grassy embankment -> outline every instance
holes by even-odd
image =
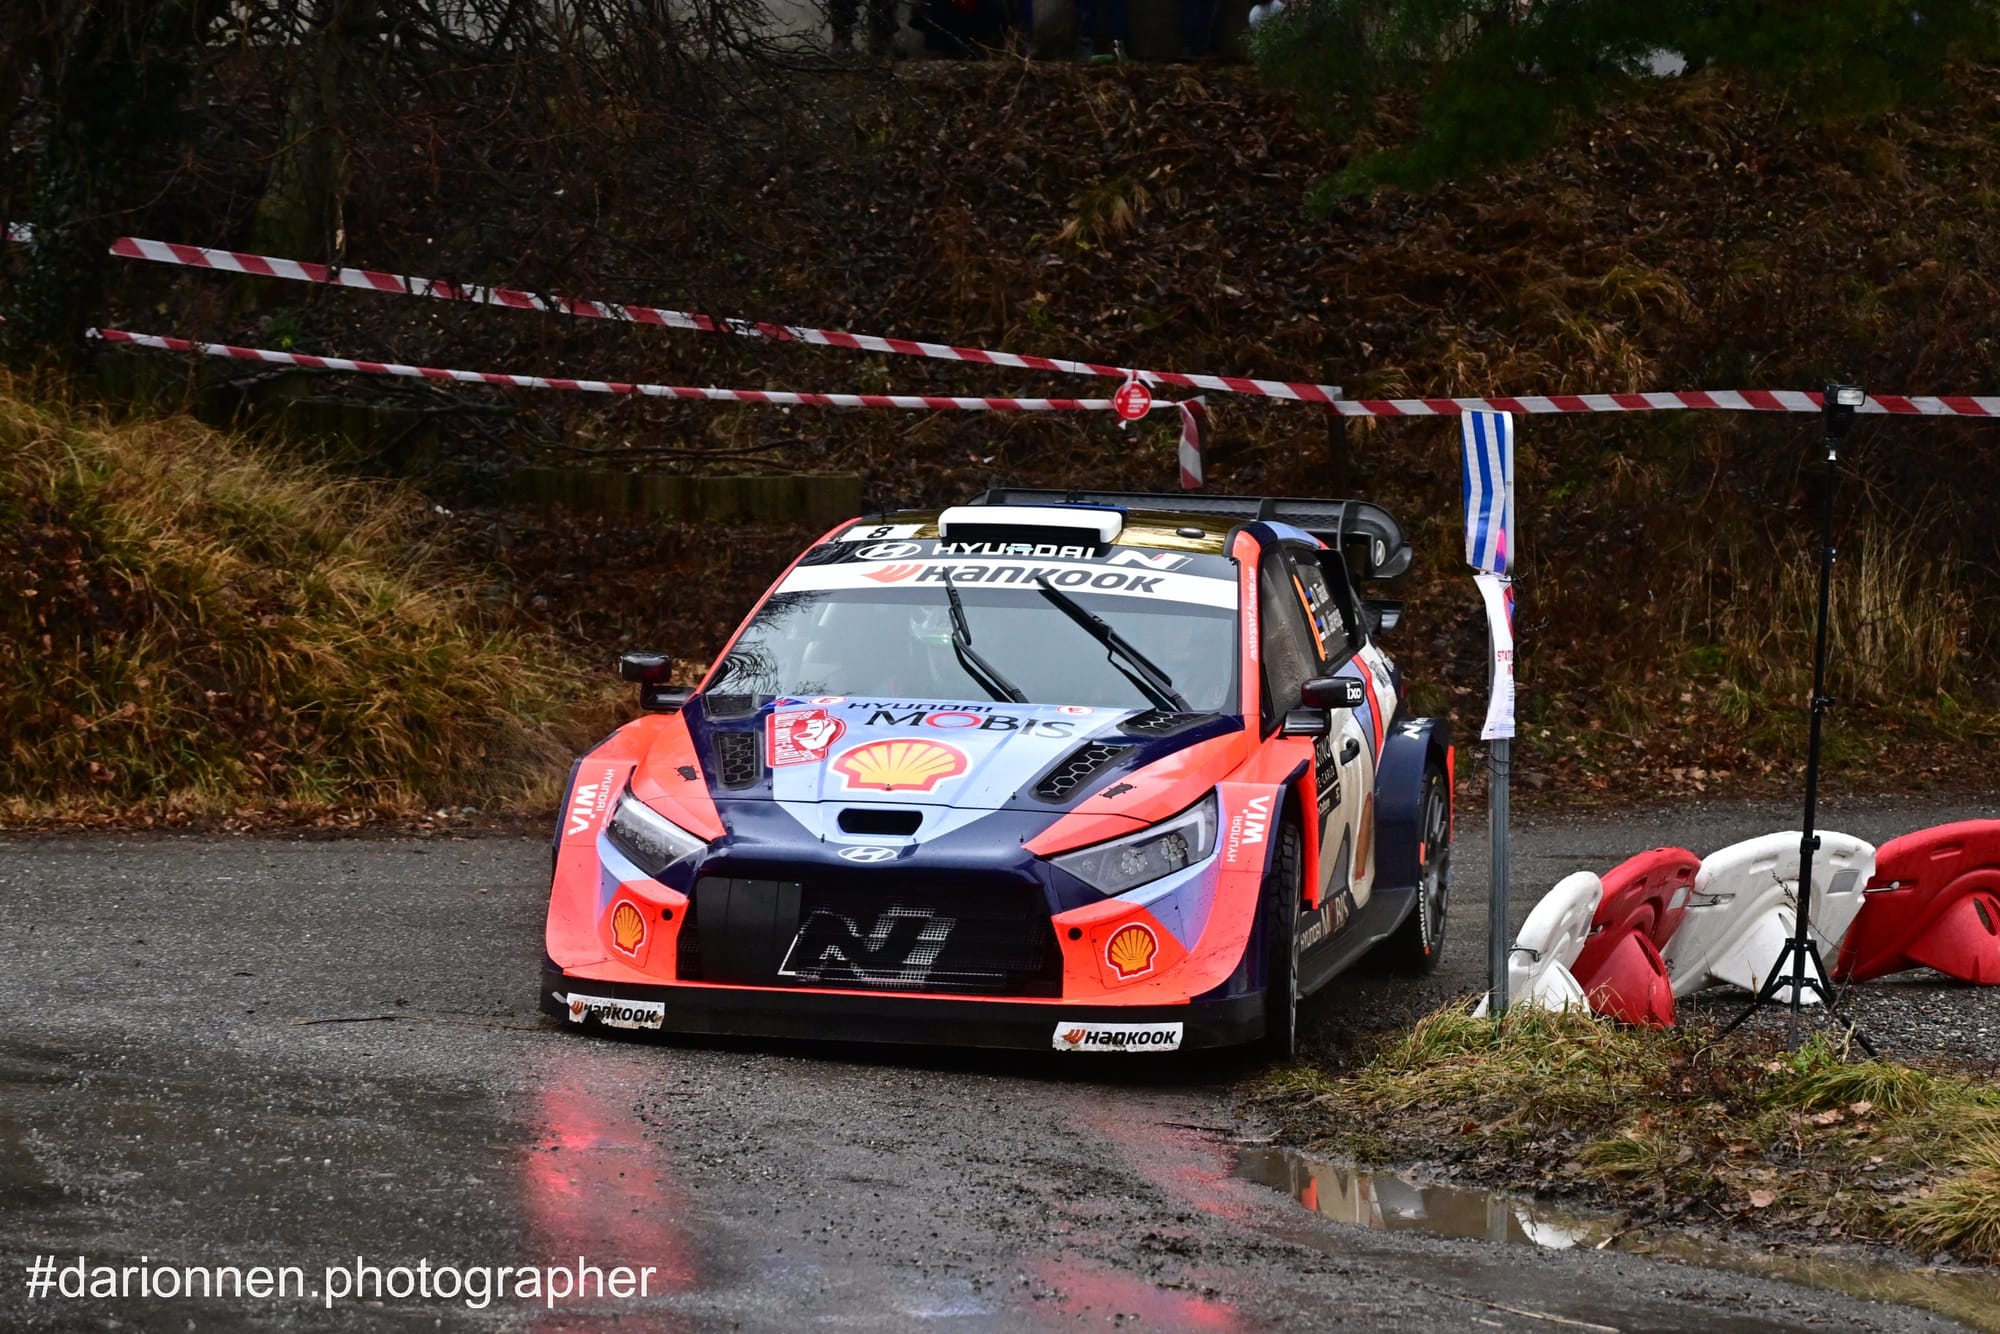
[[[1715,1043],[1699,1032],[1630,1029],[1589,1017],[1515,1008],[1497,1025],[1455,1007],[1434,1013],[1350,1073],[1299,1065],[1270,1076],[1262,1092],[1296,1135],[1329,1152],[1365,1161],[1447,1158],[1478,1179],[1516,1189],[1576,1194],[1624,1208],[1636,1225],[1700,1215],[1760,1226],[1798,1226],[1797,1235],[1883,1241],[1990,1262],[2000,1256],[2000,1087],[1875,1059],[1851,1063],[1818,1040],[1796,1053],[1772,1055],[1739,1040]]]
[[[479,585],[426,548],[422,502],[408,492],[338,479],[180,417],[120,422],[0,380],[0,781],[0,825],[108,820],[141,825],[248,815],[298,819],[397,816],[447,805],[517,815],[549,806],[574,748],[610,722],[611,705],[574,663],[564,663],[543,640],[508,629],[483,611]]]

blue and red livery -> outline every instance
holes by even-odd
[[[698,688],[671,688],[664,656],[626,655],[644,710],[576,764],[558,823],[542,1008],[582,1027],[1154,1053],[1253,1042],[1283,1056],[1295,1047],[1298,1001],[1369,951],[1410,972],[1435,966],[1446,922],[1453,754],[1448,723],[1407,715],[1402,679],[1377,642],[1401,607],[1355,590],[1408,569],[1410,549],[1387,513],[1359,501],[998,491],[946,511],[897,513],[841,524],[799,557],[750,614]]]

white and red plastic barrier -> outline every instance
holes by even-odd
[[[1125,392],[1114,398],[1087,399],[819,393],[663,385],[450,369],[314,355],[129,332],[116,329],[90,329],[85,336],[110,343],[166,351],[319,370],[508,387],[701,401],[813,407],[1010,412],[1112,412],[1130,421],[1158,411],[1177,410],[1181,420],[1180,463],[1184,487],[1201,485],[1200,428],[1204,413],[1202,400],[1147,400],[1141,405]]]

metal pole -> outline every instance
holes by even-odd
[[[1511,741],[1503,738],[1489,742],[1488,767],[1490,870],[1489,909],[1489,1014],[1498,1019],[1508,1008],[1508,966],[1511,937],[1509,921],[1509,796]],[[1494,685],[1492,636],[1489,631],[1489,694]]]
[[[1508,1006],[1508,968],[1510,937],[1509,912],[1509,839],[1508,835],[1511,740],[1499,739],[1490,743],[1489,767],[1491,876],[1491,889],[1489,897],[1489,968],[1492,999],[1490,1011],[1496,1017],[1505,1013]]]

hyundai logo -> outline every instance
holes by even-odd
[[[904,541],[873,544],[859,549],[856,554],[860,559],[871,560],[888,560],[901,559],[921,554],[924,548],[920,543]]]
[[[838,854],[841,858],[852,862],[868,864],[878,863],[894,859],[898,855],[895,848],[876,846],[856,846],[841,849]]]

